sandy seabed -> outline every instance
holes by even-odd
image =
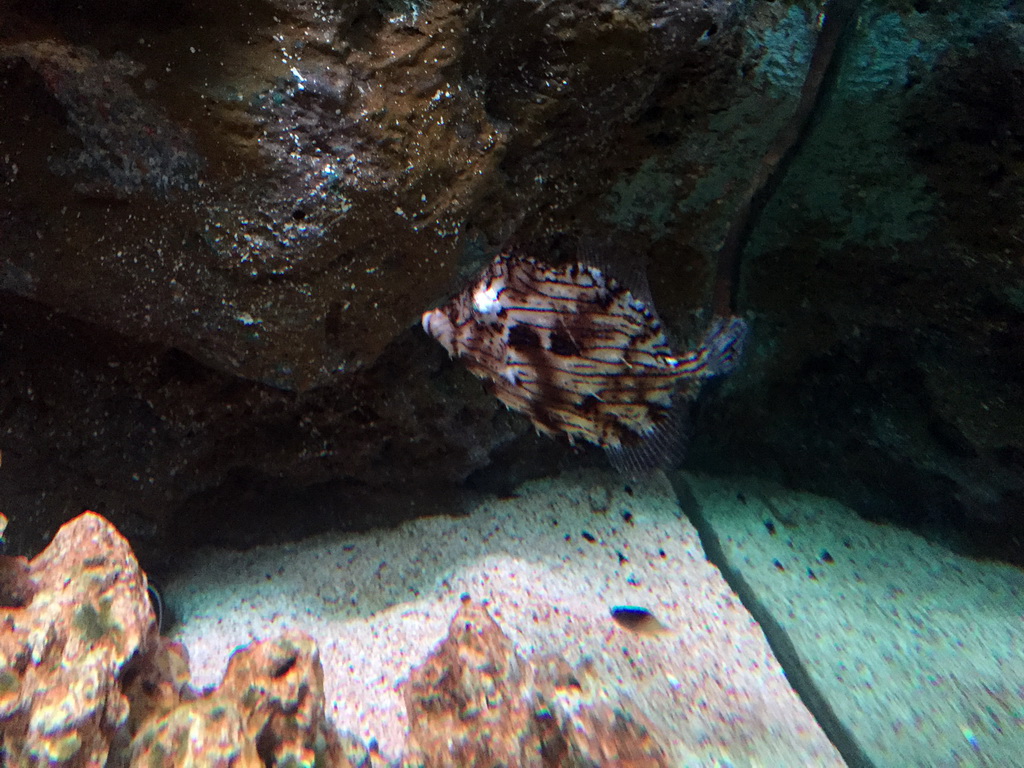
[[[361,534],[325,535],[300,542],[236,552],[205,550],[196,553],[166,586],[166,599],[179,620],[171,636],[188,646],[195,686],[216,685],[233,650],[254,640],[272,638],[285,629],[302,629],[317,638],[324,670],[328,713],[340,730],[377,741],[383,755],[394,760],[403,752],[407,722],[399,685],[442,639],[464,593],[488,603],[489,611],[524,657],[557,652],[574,665],[590,657],[603,683],[629,695],[636,709],[651,719],[674,765],[843,765],[841,758],[788,684],[761,631],[704,553],[694,528],[682,514],[668,480],[662,475],[631,484],[614,474],[593,471],[525,483],[512,498],[483,500],[466,516],[425,518],[391,529]],[[648,609],[671,631],[650,637],[624,629],[611,619],[611,607],[630,604]]]

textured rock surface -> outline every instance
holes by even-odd
[[[615,765],[624,768],[661,768],[669,763],[647,723],[639,722],[626,703],[618,707],[594,698],[594,682],[559,659],[542,660],[535,666],[517,654],[513,644],[489,615],[485,606],[466,597],[451,622],[447,637],[420,666],[412,670],[403,690],[409,721],[409,739],[404,764],[432,767],[513,765],[529,767]]]
[[[767,210],[748,250],[743,307],[755,315],[753,343],[744,369],[697,430],[690,466],[766,477],[837,499],[872,519],[891,518],[947,539],[956,536],[966,549],[1024,562],[1024,318],[1020,180],[1024,125],[1020,114],[1024,35],[1019,7],[996,0],[921,3],[863,3],[862,18],[844,56],[835,91]],[[797,9],[774,29],[773,51],[786,41],[802,47]],[[768,72],[777,81],[785,68]]]
[[[362,508],[402,487],[404,498],[378,507],[414,511],[410,495],[444,508],[443,486],[463,481],[525,425],[498,414],[498,407],[418,337],[404,332],[451,284],[459,262],[468,268],[500,240],[574,230],[597,236],[607,229],[611,184],[692,122],[699,131],[703,113],[725,105],[743,53],[734,2],[635,3],[437,2],[422,6],[238,1],[227,8],[139,2],[123,14],[98,1],[75,9],[18,2],[4,10],[0,44],[0,91],[20,107],[0,115],[0,224],[7,244],[0,264],[0,290],[32,300],[0,302],[2,440],[7,460],[0,491],[23,511],[12,550],[31,555],[78,504],[101,510],[132,536],[146,560],[192,541],[258,536],[259,527],[241,523],[270,496],[299,495],[310,503],[305,532],[324,527],[321,499],[350,495]],[[696,280],[684,291],[699,305],[704,256],[688,255]],[[329,381],[330,387],[296,394],[250,383],[232,373],[294,390]],[[68,468],[41,489],[42,466]],[[678,165],[699,174],[706,157]],[[765,95],[764,112],[786,99]]]
[[[560,734],[566,745],[567,764],[579,766],[606,765],[620,765],[631,768],[658,768],[674,764],[661,744],[670,740],[663,733],[659,733],[642,714],[637,706],[612,685],[607,684],[599,679],[592,661],[588,659],[575,670],[558,657],[546,657],[535,661],[542,698],[561,728]]]
[[[1018,764],[1024,749],[1024,572],[1006,565],[969,559],[894,527],[856,520],[849,510],[833,500],[788,490],[764,481],[738,478],[731,482],[681,473],[674,478],[688,514],[701,522],[709,550],[778,648],[788,649],[789,659],[779,655],[794,680],[801,669],[814,689],[867,760],[874,768],[950,768],[966,765],[994,768]]]
[[[450,762],[468,765],[508,764],[542,765],[542,755],[564,753],[564,744],[556,743],[557,723],[537,716],[537,702],[531,700],[535,683],[532,667],[516,654],[512,643],[502,632],[481,604],[472,602],[467,596],[449,626],[448,636],[419,666],[411,671],[402,691],[409,723],[406,757],[413,764],[420,762],[427,766],[444,765]]]
[[[217,373],[181,353],[154,345],[138,346],[125,339],[20,304],[14,318],[12,301],[0,302],[0,402],[1,498],[18,514],[8,536],[10,554],[31,554],[41,549],[70,510],[87,506],[108,516],[131,539],[146,567],[165,566],[181,550],[201,543],[224,542],[239,546],[336,527],[356,526],[453,508],[453,487],[488,460],[488,450],[526,429],[480,391],[475,381],[443,366],[443,349],[410,332],[392,346],[379,366],[350,376],[343,388],[321,388],[297,394]],[[302,505],[303,511],[282,522],[278,513],[283,503]],[[543,448],[557,456],[562,447],[552,442]],[[361,512],[340,516],[339,507]]]
[[[12,608],[22,607],[30,601],[36,590],[30,575],[31,571],[28,559],[22,556],[13,556],[0,554],[0,606]],[[8,522],[6,517],[0,512],[0,553],[5,546],[4,532]]]
[[[168,768],[184,765],[201,765],[213,768],[260,768],[266,764],[261,761],[239,710],[230,704],[211,697],[178,706],[157,722],[148,724],[133,743],[130,766]]]
[[[660,101],[698,93],[734,78],[729,35],[734,0],[616,3],[588,0],[554,5],[528,0],[389,4],[237,0],[228,6],[139,4],[134,12],[114,17],[89,2],[73,11],[23,2],[4,12],[6,42],[0,43],[0,90],[19,106],[0,121],[4,168],[0,202],[7,242],[2,287],[127,334],[179,347],[225,371],[299,390],[367,364],[446,287],[469,240],[502,240],[529,218],[524,234],[569,228],[613,177],[649,156],[657,143],[624,134]],[[649,118],[644,130],[660,130],[659,120]]]
[[[130,703],[128,730],[129,734],[136,734],[144,722],[162,718],[183,702],[194,698],[190,685],[191,675],[187,650],[183,645],[158,636],[133,663],[122,679],[122,688]]]
[[[0,607],[0,744],[4,766],[102,766],[127,731],[129,703],[120,686],[130,661],[156,632],[145,579],[126,541],[100,516],[86,512],[58,530],[53,542],[30,564],[29,575],[37,591],[25,607]]]
[[[314,639],[299,632],[287,632],[278,639],[256,643],[233,655],[217,694],[239,703],[249,738],[260,747],[262,758],[274,764],[312,764],[318,754],[335,753],[338,748],[337,738],[324,713],[323,671]]]
[[[140,722],[131,747],[131,764],[139,766],[203,764],[212,766],[321,765],[342,768],[353,764],[342,753],[341,741],[324,714],[323,672],[313,638],[298,632],[286,632],[279,638],[256,643],[236,651],[218,688],[198,700],[185,701],[163,712],[156,711]]]

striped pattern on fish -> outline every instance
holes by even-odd
[[[673,353],[660,322],[651,307],[598,268],[578,263],[556,268],[510,252],[497,256],[475,281],[444,306],[423,314],[422,324],[426,332],[441,342],[452,356],[462,359],[473,374],[492,383],[495,395],[508,407],[526,414],[540,432],[596,443],[613,453],[671,443],[665,432],[678,397],[696,393],[695,382],[731,370],[740,352],[746,325],[737,318],[717,322],[699,348],[679,355]]]

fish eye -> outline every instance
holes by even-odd
[[[501,307],[500,303],[498,299],[500,291],[498,287],[492,284],[485,286],[478,287],[473,293],[472,300],[474,310],[479,313],[484,314],[495,314]]]

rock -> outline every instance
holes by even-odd
[[[870,519],[888,518],[942,540],[954,534],[963,550],[1024,564],[1024,356],[1024,267],[1019,258],[1021,240],[1018,160],[1024,141],[1020,117],[1024,24],[999,1],[966,0],[960,3],[928,3],[922,12],[906,12],[896,3],[864,4],[856,31],[849,36],[834,89],[750,240],[744,270],[744,310],[756,317],[744,369],[724,386],[721,399],[703,411],[689,457],[690,468],[719,473],[754,473],[837,500]],[[803,13],[792,5],[765,38],[769,63],[783,39],[802,45],[795,21]],[[774,65],[767,74],[781,83]]]
[[[30,602],[35,592],[35,586],[31,580],[29,562],[27,558],[20,556],[14,556],[0,555],[0,606],[16,608],[24,607]]]
[[[134,1],[129,11],[95,0],[72,9],[21,2],[4,11],[5,37],[0,40],[0,93],[17,108],[0,114],[0,224],[6,240],[0,280],[5,379],[0,395],[8,463],[0,477],[0,493],[30,513],[11,549],[30,556],[83,497],[131,535],[147,563],[195,540],[234,540],[281,527],[239,524],[270,499],[302,495],[313,509],[351,492],[353,505],[421,511],[488,463],[492,452],[526,430],[407,328],[485,254],[513,234],[532,240],[557,231],[606,232],[609,185],[663,147],[704,103],[718,110],[734,82],[740,19],[735,0],[617,3],[589,0],[557,5],[528,1],[391,5],[302,3],[241,1],[230,10]],[[301,519],[307,534],[328,516],[311,509]]]
[[[128,729],[131,734],[136,734],[147,720],[157,720],[168,714],[183,701],[193,700],[195,696],[190,687],[191,677],[188,652],[184,645],[159,636],[130,667],[124,676],[122,687],[131,704]]]
[[[25,301],[0,300],[0,333],[4,362],[0,402],[0,446],[5,458],[0,476],[0,498],[19,511],[19,525],[8,531],[8,553],[32,555],[80,503],[100,511],[131,538],[137,554],[150,572],[166,567],[180,550],[211,539],[240,546],[304,535],[338,525],[338,507],[365,511],[345,523],[356,525],[451,509],[454,487],[489,460],[490,452],[529,426],[515,423],[474,381],[445,362],[445,353],[410,331],[397,341],[372,369],[348,376],[338,387],[316,389],[299,395],[216,372],[184,354],[153,345],[138,345],[96,327],[45,313]],[[305,512],[280,520],[281,507],[301,503]]]
[[[537,715],[537,702],[533,700],[534,677],[532,667],[516,654],[511,642],[501,631],[482,605],[466,598],[450,624],[448,636],[422,665],[412,671],[403,690],[409,721],[408,749],[404,763],[409,766],[422,765],[428,768],[453,765],[480,766],[499,764],[544,765],[545,754],[564,754],[565,745],[550,724]]]
[[[259,757],[255,744],[247,732],[246,723],[238,709],[230,703],[215,699],[204,699],[179,706],[160,719],[147,725],[132,744],[131,767],[175,768],[182,765],[201,765],[213,768],[262,768],[265,764]]]
[[[331,763],[338,764],[337,752],[339,748],[337,737],[324,712],[323,672],[315,642],[309,635],[290,630],[275,640],[255,643],[232,656],[222,682],[214,696],[237,702],[246,723],[247,735],[259,748],[262,758],[276,764],[310,764],[321,754],[331,754]]]
[[[216,768],[256,768],[267,765],[315,765],[327,768],[494,765],[653,768],[675,764],[663,744],[670,744],[674,754],[705,752],[706,744],[688,743],[687,727],[714,728],[714,722],[691,712],[693,722],[667,735],[645,711],[661,706],[643,691],[664,678],[658,647],[622,633],[605,614],[602,626],[631,664],[640,659],[656,679],[624,682],[625,666],[606,658],[571,665],[560,653],[576,653],[586,640],[564,635],[560,652],[524,657],[482,603],[464,596],[449,623],[447,637],[431,651],[425,646],[422,664],[410,668],[410,647],[386,643],[387,664],[407,675],[406,682],[386,688],[404,697],[408,732],[389,764],[372,738],[367,745],[351,734],[339,734],[325,711],[324,673],[313,637],[292,628],[276,638],[237,646],[219,683],[197,693],[192,687],[188,653],[182,644],[158,637],[145,579],[124,539],[101,516],[86,512],[61,529],[50,546],[28,564],[36,592],[24,607],[0,607],[0,759],[4,766],[132,767],[200,765]],[[772,738],[752,748],[763,754],[790,748],[828,758],[820,764],[842,764],[822,734],[807,734],[813,722],[774,669],[757,694],[806,724],[784,736],[790,724],[766,709],[753,717],[760,727],[776,721]],[[369,732],[385,729],[379,675],[346,683],[352,699],[343,705],[378,721],[362,724]],[[596,494],[574,493],[589,528],[611,536],[597,516],[619,520],[623,495],[607,493],[609,511],[594,513],[589,504]],[[721,706],[745,697],[748,670],[731,667],[732,687]],[[522,634],[523,606],[510,596],[506,630]],[[631,595],[644,592],[638,580],[643,536],[632,550]],[[743,754],[751,745],[737,742],[714,746],[708,754]],[[675,544],[662,536],[655,564],[664,570]],[[709,698],[712,684],[697,674],[686,685],[699,685]],[[646,514],[638,509],[632,525],[643,528]],[[239,617],[223,614],[217,618],[227,628]],[[668,674],[675,696],[685,683]],[[331,671],[351,678],[354,665]],[[609,682],[608,662],[622,674]],[[717,600],[716,615],[733,610]],[[391,633],[380,625],[364,634]],[[569,625],[589,626],[581,615]],[[674,632],[686,632],[678,616]],[[752,667],[772,666],[765,657]],[[719,658],[715,670],[731,668]],[[629,492],[630,506],[641,499]],[[631,696],[644,696],[642,708]],[[550,523],[551,509],[540,514]],[[276,619],[259,627],[269,631]]]
[[[88,511],[61,527],[50,545],[29,564],[29,577],[36,587],[30,602],[21,607],[0,607],[0,741],[6,766],[103,766],[129,721],[129,702],[120,685],[131,659],[144,648],[155,632],[154,614],[148,598],[146,580],[126,540],[101,517]]]
[[[5,13],[18,42],[0,42],[0,94],[19,106],[0,119],[4,155],[0,175],[0,213],[8,236],[0,287],[130,336],[179,348],[223,371],[296,390],[322,384],[372,363],[390,341],[446,290],[465,251],[488,247],[517,231],[526,236],[599,223],[592,200],[608,191],[611,179],[651,157],[659,144],[627,133],[642,121],[649,132],[667,128],[653,111],[658,104],[735,80],[731,62],[736,0],[619,3],[585,0],[555,6],[531,0],[411,3],[405,8],[372,3],[332,4],[244,0],[227,11],[198,5],[123,15],[104,13],[91,2],[76,12],[24,6]]]
[[[0,607],[20,608],[30,602],[35,592],[35,587],[30,576],[30,568],[27,558],[2,554],[3,548],[5,544],[4,533],[8,522],[6,517],[0,512]]]
[[[566,764],[575,766],[614,765],[626,768],[660,768],[673,764],[659,744],[656,729],[625,695],[602,683],[590,659],[574,670],[564,659],[549,656],[536,660],[538,683],[542,701],[550,707],[568,748]]]
[[[199,762],[212,768],[256,768],[270,763],[346,767],[384,763],[377,753],[348,736],[340,737],[324,712],[323,671],[314,639],[298,630],[239,649],[232,657],[220,685],[198,697],[191,689],[187,650],[178,643],[157,637],[145,580],[125,540],[101,516],[86,512],[62,528],[48,548],[28,566],[37,590],[27,606],[1,608],[0,661],[0,743],[5,766],[90,765],[177,766]],[[449,638],[420,670],[413,671],[406,692],[412,731],[409,759],[432,765],[491,765],[495,757],[521,760],[530,755],[563,756],[537,765],[584,765],[565,761],[566,754],[612,756],[640,750],[622,738],[637,735],[645,754],[658,755],[645,730],[625,714],[602,710],[603,717],[588,717],[579,704],[547,708],[530,665],[521,659],[482,605],[466,600],[452,621]],[[558,675],[547,674],[548,698],[567,697],[559,691],[580,684],[562,661]],[[445,740],[457,728],[467,745],[452,754]],[[579,726],[589,730],[583,742],[572,731]],[[662,759],[621,764],[663,765]]]
[[[131,764],[135,766],[166,765],[170,767],[197,760],[209,766],[324,765],[334,768],[362,764],[362,760],[353,763],[343,754],[341,741],[324,714],[323,673],[313,638],[299,632],[287,632],[276,640],[259,642],[238,650],[232,657],[221,685],[198,700],[185,701],[166,711],[155,710],[140,726],[131,746]],[[166,755],[175,757],[166,763]]]
[[[458,611],[452,619],[447,637],[420,666],[412,671],[403,689],[409,720],[408,750],[402,765],[428,768],[509,765],[528,767],[611,765],[633,768],[660,768],[669,764],[642,717],[593,696],[594,680],[581,685],[581,677],[563,659],[547,658],[538,669],[517,654],[512,643],[489,614],[485,606],[465,596]]]
[[[205,766],[259,767],[268,764],[317,764],[337,768],[381,763],[372,751],[348,736],[340,737],[324,714],[323,674],[314,640],[301,632],[287,632],[277,639],[241,648],[232,658],[220,687],[198,697],[191,687],[188,654],[183,645],[158,636],[145,578],[124,538],[100,516],[87,511],[60,529],[51,544],[27,566],[35,592],[25,606],[0,606],[0,759],[4,766],[181,766],[195,760]]]

